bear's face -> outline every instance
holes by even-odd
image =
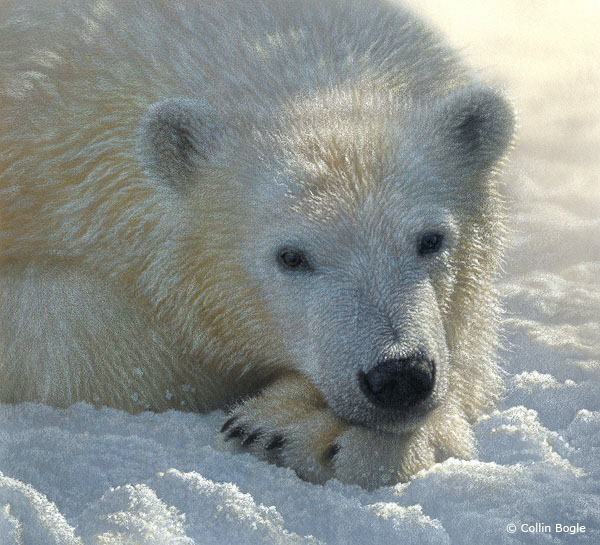
[[[372,195],[363,202],[354,202],[351,210],[340,208],[330,217],[320,220],[305,213],[294,204],[254,224],[252,256],[248,255],[248,269],[254,280],[261,285],[284,344],[294,365],[312,378],[336,414],[347,420],[364,425],[405,430],[413,426],[445,397],[448,387],[449,348],[443,316],[443,308],[456,278],[451,262],[461,237],[452,210],[432,200],[399,190],[395,199]]]
[[[257,286],[270,321],[264,329],[276,335],[282,363],[308,374],[338,416],[353,423],[399,432],[412,430],[430,411],[448,397],[453,351],[453,323],[461,309],[451,307],[456,284],[477,286],[476,272],[471,278],[460,277],[461,261],[472,243],[463,226],[477,222],[494,193],[487,184],[492,170],[509,145],[513,130],[513,113],[501,95],[485,88],[473,87],[455,91],[428,104],[403,104],[388,96],[372,99],[340,93],[328,98],[297,103],[266,131],[262,126],[236,146],[235,136],[227,135],[221,143],[211,136],[213,124],[191,101],[169,101],[152,109],[142,127],[141,149],[150,173],[183,194],[186,187],[197,184],[198,215],[202,215],[202,195],[222,194],[232,215],[222,220],[233,223],[223,260],[234,261],[252,286]],[[201,174],[213,155],[223,162],[228,153],[236,155],[230,180]],[[222,286],[222,290],[239,290],[239,286]]]

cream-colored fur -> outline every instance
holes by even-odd
[[[40,401],[61,407],[80,401],[132,411],[177,409],[202,411],[235,406],[224,432],[224,444],[291,467],[302,477],[318,483],[332,477],[369,487],[396,482],[444,457],[475,454],[469,423],[492,406],[502,389],[493,355],[496,345],[497,297],[492,285],[502,257],[504,211],[494,175],[512,140],[513,113],[502,94],[476,81],[456,56],[414,16],[386,3],[349,0],[212,0],[175,2],[68,2],[4,1],[0,15],[0,402]],[[383,358],[404,358],[420,350],[436,361],[436,383],[429,400],[402,414],[378,410],[361,392],[357,378]],[[311,254],[311,272],[284,271],[276,261],[282,247],[291,245]],[[416,253],[418,237],[431,230],[444,234],[440,254],[423,258]]]

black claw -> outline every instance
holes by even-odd
[[[241,446],[246,447],[254,443],[261,433],[261,431],[260,430],[256,430],[249,435],[241,442]]]
[[[223,424],[220,430],[221,433],[225,432],[237,419],[237,417],[236,416],[232,416]]]
[[[334,457],[339,451],[340,450],[340,446],[339,445],[335,443],[328,447],[323,456],[324,460],[328,463],[332,461]]]
[[[239,426],[230,430],[227,434],[224,439],[224,441],[227,441],[234,438],[237,438],[245,434],[245,431],[243,427]]]
[[[271,450],[275,449],[280,448],[284,445],[285,441],[284,437],[280,435],[277,435],[272,438],[269,443],[265,446],[265,450]]]

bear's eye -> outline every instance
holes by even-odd
[[[285,248],[279,251],[278,260],[282,268],[290,270],[306,270],[310,268],[306,257],[302,251],[295,249]]]
[[[426,233],[421,236],[419,241],[418,248],[418,252],[420,256],[435,253],[439,251],[442,245],[443,239],[443,235],[439,233]]]

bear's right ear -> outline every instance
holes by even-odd
[[[196,178],[195,174],[208,162],[212,152],[218,144],[220,131],[210,108],[200,100],[178,99],[169,99],[152,105],[142,119],[139,132],[138,149],[143,166],[150,176],[178,191],[185,191]]]

